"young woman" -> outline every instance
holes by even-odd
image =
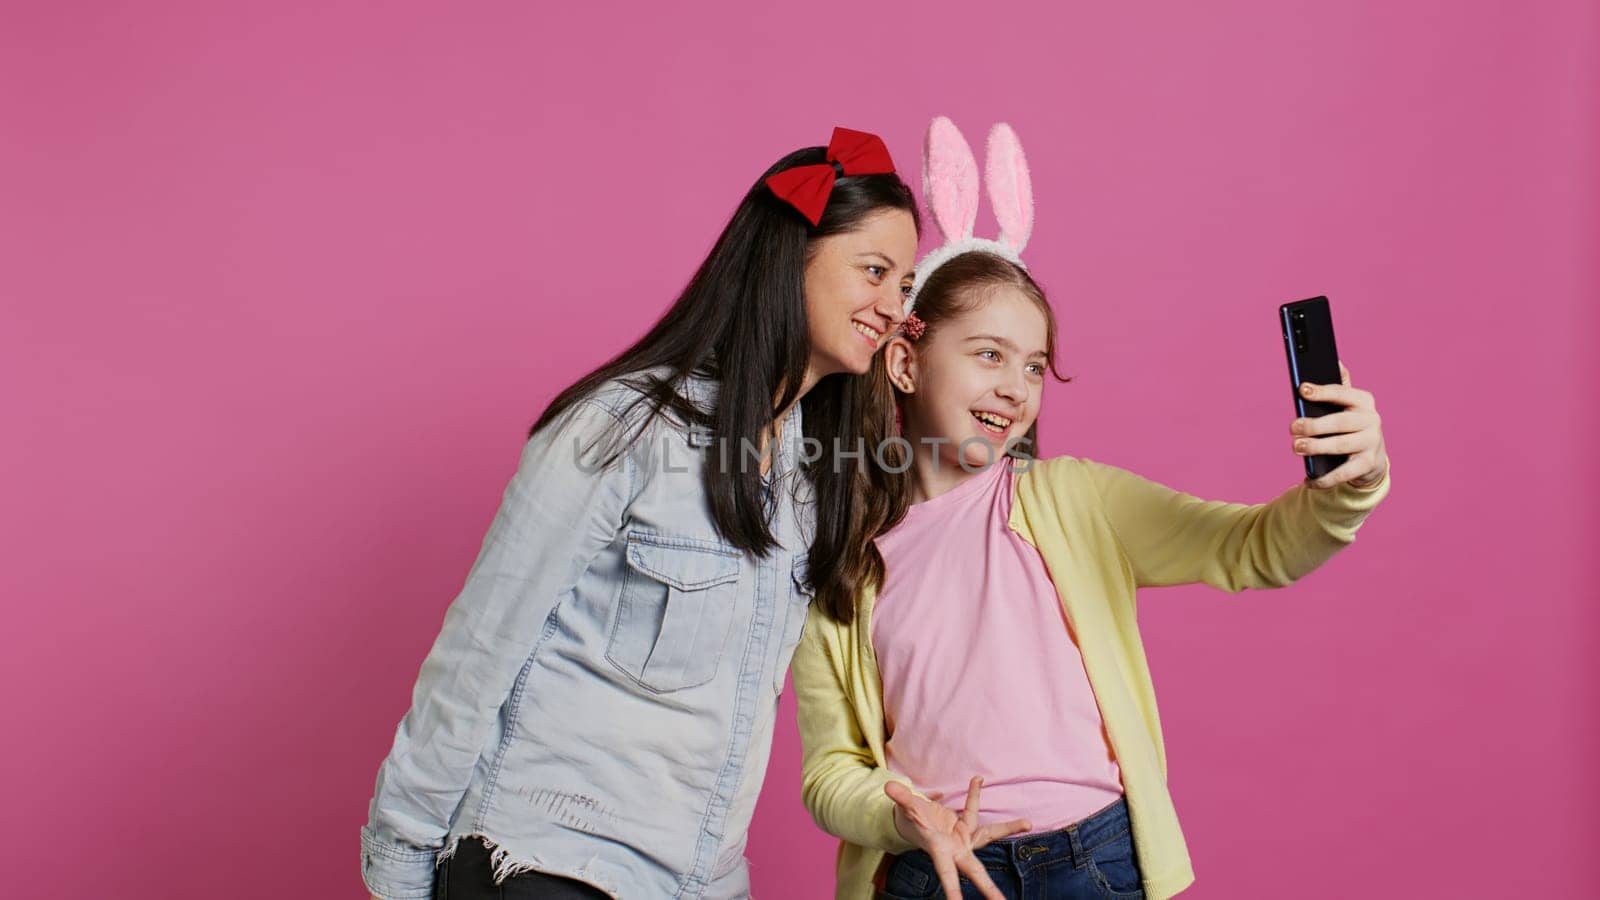
[[[978,184],[970,150],[948,120],[935,120],[928,146],[930,207],[949,242],[918,265],[913,315],[886,349],[883,364],[897,394],[909,454],[904,511],[876,540],[887,576],[848,605],[817,604],[793,663],[804,755],[804,801],[821,827],[840,838],[837,897],[887,900],[1167,898],[1194,880],[1167,786],[1159,720],[1134,611],[1137,587],[1202,582],[1231,591],[1284,586],[1312,571],[1351,541],[1365,516],[1386,494],[1388,464],[1372,396],[1346,385],[1304,386],[1306,396],[1346,406],[1342,413],[1292,423],[1296,454],[1350,454],[1349,462],[1317,482],[1297,484],[1269,504],[1204,502],[1114,467],[1069,457],[1031,459],[1046,373],[1054,373],[1054,316],[1019,255],[1032,225],[1032,199],[1020,146],[1004,125],[990,135],[988,181],[1002,231],[999,242],[971,238]],[[998,464],[1009,453],[1028,457],[1020,464]]]
[[[867,563],[864,497],[883,496],[880,471],[856,457],[848,468],[801,451],[802,441],[874,443],[891,423],[887,398],[865,391],[863,378],[886,336],[901,322],[919,233],[914,201],[877,137],[837,128],[829,146],[803,149],[781,159],[751,188],[681,296],[642,339],[559,395],[535,424],[476,561],[420,671],[410,706],[381,767],[362,840],[362,873],[371,895],[389,900],[517,896],[732,898],[749,894],[742,848],[767,761],[776,700],[812,596],[846,597]]]

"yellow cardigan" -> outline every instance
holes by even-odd
[[[1249,505],[1200,500],[1112,466],[1060,456],[1017,472],[1009,527],[1040,552],[1068,618],[1076,627],[1079,649],[1121,772],[1136,850],[1149,900],[1165,900],[1193,883],[1193,870],[1166,782],[1166,761],[1156,701],[1135,616],[1135,588],[1200,582],[1229,591],[1285,586],[1311,572],[1351,541],[1364,518],[1388,492],[1389,478],[1370,488],[1311,489],[1302,482],[1267,504]],[[854,623],[841,626],[813,607],[792,664],[803,750],[803,801],[820,828],[842,839],[837,856],[837,900],[870,900],[872,879],[885,854],[913,850],[893,826],[893,803],[882,791],[889,779],[910,782],[886,768],[882,687],[868,633],[874,595],[867,590],[860,596]]]

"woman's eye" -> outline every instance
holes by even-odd
[[[886,267],[873,265],[869,265],[867,269],[875,279],[881,279],[886,273]]]
[[[913,285],[909,283],[901,284],[901,291],[903,295],[909,297],[913,289]]]

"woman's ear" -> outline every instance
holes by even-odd
[[[898,392],[905,394],[915,393],[916,377],[915,349],[911,342],[901,335],[896,335],[889,340],[884,349],[886,370],[891,383]]]

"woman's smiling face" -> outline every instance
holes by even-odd
[[[874,355],[904,318],[903,305],[911,284],[917,241],[916,225],[910,213],[899,209],[886,209],[866,217],[856,230],[817,239],[811,246],[804,274],[804,291],[810,341],[809,374],[814,379],[841,372],[864,374],[870,369]]]

